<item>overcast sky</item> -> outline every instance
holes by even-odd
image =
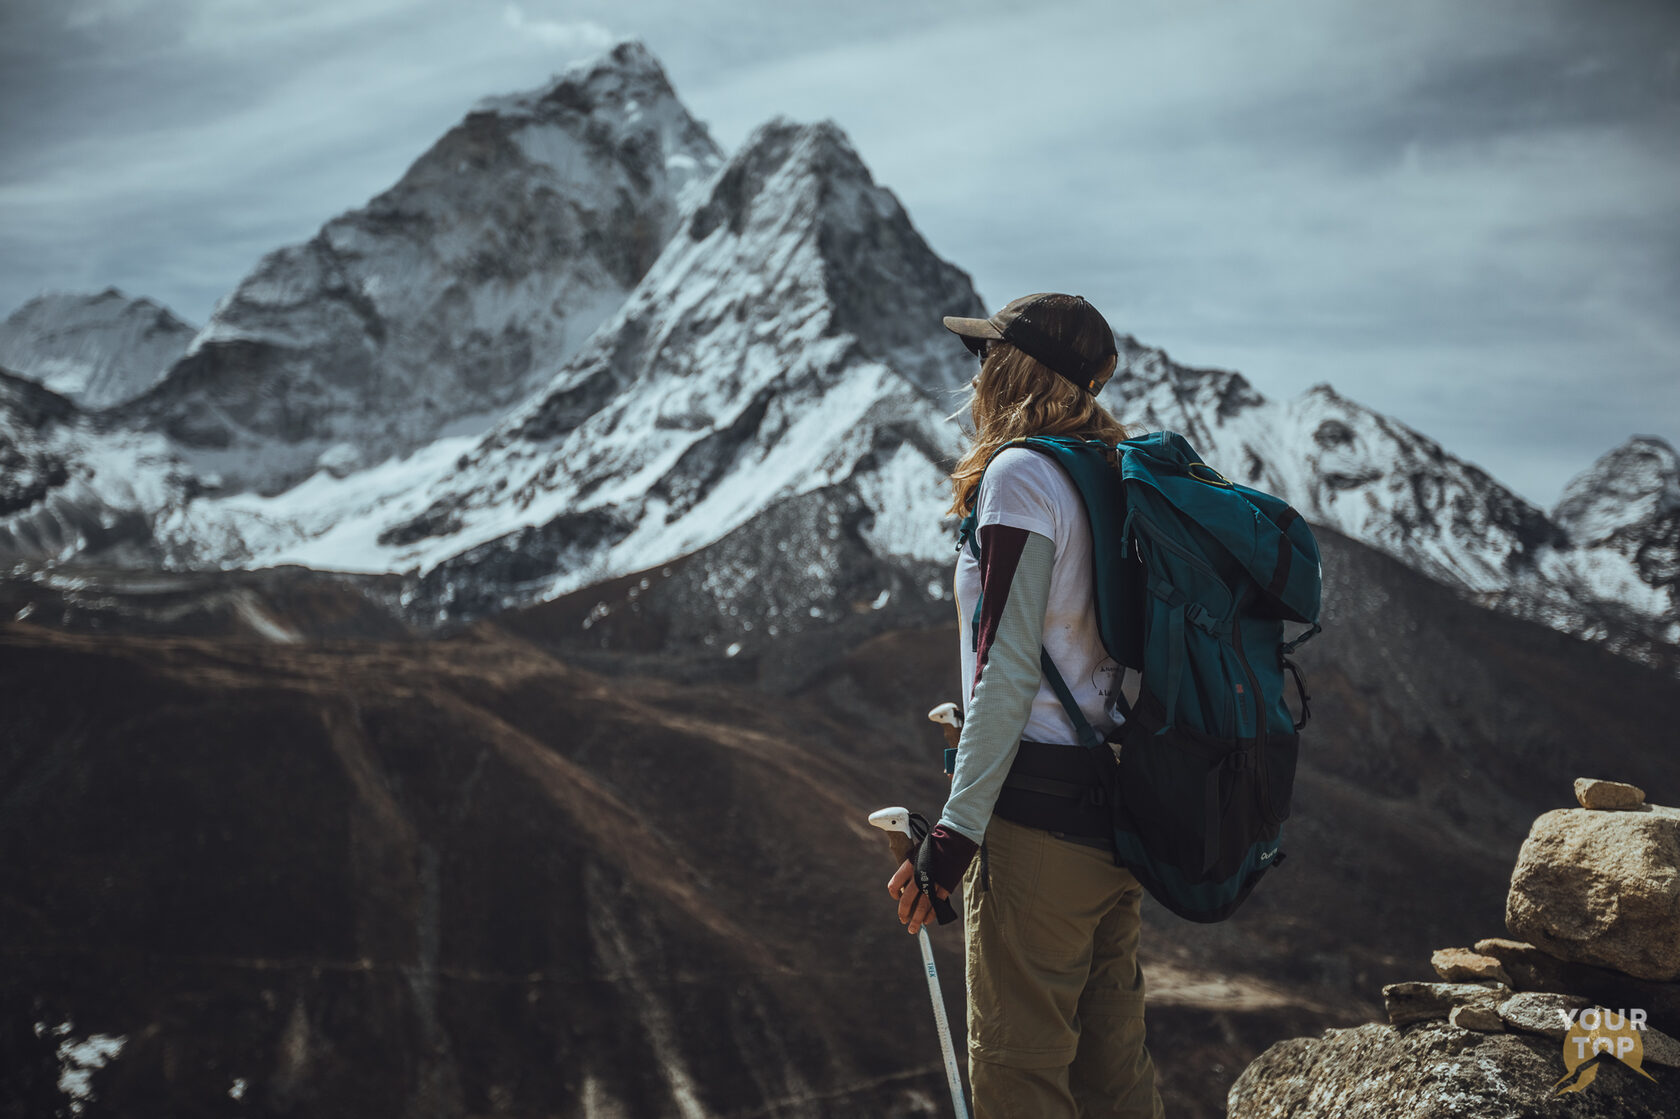
[[[1062,3],[765,0],[751,3],[384,0],[6,0],[0,3],[0,316],[41,291],[120,289],[160,300],[196,326],[267,250],[309,237],[322,222],[381,191],[481,96],[524,89],[624,36],[640,37],[663,61],[680,96],[727,150],[772,116],[836,120],[939,253],[969,271],[990,305],[1039,289],[1080,291],[1119,328],[1189,364],[1239,369],[1267,396],[1290,397],[1319,381],[1426,432],[1542,506],[1598,455],[1637,431],[1680,440],[1680,4],[1672,0],[1274,0],[1096,0]]]

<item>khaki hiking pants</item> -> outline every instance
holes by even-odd
[[[969,1068],[976,1119],[1161,1119],[1164,1112],[1144,1038],[1144,977],[1137,964],[1142,888],[1129,870],[1115,865],[1111,852],[1062,839],[994,816],[986,829],[984,858],[971,862],[963,883],[968,1011]]]

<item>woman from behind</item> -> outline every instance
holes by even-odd
[[[934,916],[928,893],[943,899],[962,884],[968,997],[969,1070],[976,1116],[1157,1119],[1164,1114],[1144,1036],[1144,979],[1137,963],[1142,887],[1116,860],[1095,764],[1041,668],[1041,650],[1049,655],[1089,725],[1109,738],[1120,723],[1120,671],[1099,640],[1093,603],[1091,533],[1083,504],[1072,482],[1052,458],[1011,442],[1034,434],[1119,442],[1128,432],[1095,398],[1118,363],[1112,330],[1097,310],[1079,296],[1040,293],[1015,300],[990,319],[944,319],[982,363],[972,386],[973,441],[952,472],[953,513],[975,515],[975,527],[954,572],[966,712],[949,796],[938,824],[888,883],[902,922],[914,933]],[[1071,782],[1085,781],[1091,796],[1058,793]]]

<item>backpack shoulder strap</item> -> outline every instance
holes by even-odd
[[[977,561],[980,556],[977,540],[978,485],[976,485],[974,505],[962,520],[959,526],[956,550],[960,552],[966,544]],[[991,452],[982,468],[982,479],[992,460],[1004,450],[1012,446],[1028,445],[1028,440],[1018,439],[1002,444]]]
[[[1000,445],[987,459],[986,468],[997,454],[1010,447],[1023,446],[1045,455],[1062,467],[1081,497],[1091,529],[1093,553],[1093,593],[1101,637],[1108,652],[1124,670],[1136,638],[1126,639],[1129,628],[1120,609],[1122,591],[1117,584],[1124,554],[1120,534],[1118,455],[1106,442],[1068,437],[1030,436]],[[1069,718],[1082,745],[1108,754],[1107,744],[1086,719],[1046,649],[1041,648],[1041,669]],[[977,502],[959,527],[958,550],[966,544],[978,561]],[[1122,694],[1117,698],[1123,715],[1130,718],[1130,707]]]
[[[1083,504],[1090,532],[1094,606],[1100,639],[1108,655],[1123,667],[1142,668],[1141,622],[1138,612],[1139,564],[1124,540],[1127,502],[1118,447],[1096,440],[1084,440],[1068,437],[1030,437],[1025,443],[1053,459],[1070,479]]]

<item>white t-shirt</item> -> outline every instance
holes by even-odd
[[[1095,618],[1092,587],[1092,540],[1083,502],[1069,476],[1049,456],[1022,446],[1003,450],[992,459],[979,487],[976,529],[990,523],[1008,525],[1049,537],[1056,545],[1042,642],[1092,728],[1105,735],[1125,720],[1115,706],[1119,667],[1102,646]],[[966,543],[957,558],[953,588],[958,608],[962,667],[961,692],[966,713],[971,704],[975,673],[973,618],[981,587],[979,564]],[[1022,737],[1030,741],[1075,745],[1080,740],[1049,681],[1041,678]]]

